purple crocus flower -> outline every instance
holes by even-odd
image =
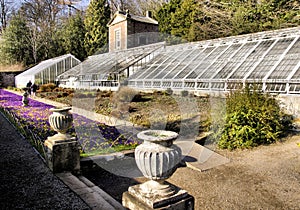
[[[0,90],[0,108],[9,112],[12,113],[16,121],[23,127],[29,129],[42,139],[42,141],[46,140],[48,136],[52,136],[56,132],[52,130],[49,124],[48,119],[51,114],[50,108],[53,108],[54,106],[37,101],[33,99],[29,98],[29,106],[22,106],[22,96],[15,94],[5,90]],[[74,118],[73,126],[69,131],[73,136],[77,137],[78,142],[80,143],[84,151],[88,151],[99,150],[114,146],[122,145],[135,146],[139,143],[137,139],[127,138],[123,135],[124,131],[120,130],[113,126],[108,126],[103,123],[91,120],[81,115],[73,114],[73,120]]]

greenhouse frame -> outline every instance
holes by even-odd
[[[131,75],[135,73],[158,54],[159,50],[164,49],[164,43],[155,43],[157,44],[146,45],[134,48],[101,54],[90,56],[84,61],[79,65],[60,75],[57,78],[61,87],[79,89],[100,89],[117,90],[120,84],[124,81]]]
[[[104,89],[117,90],[119,86],[124,84],[136,89],[145,90],[159,90],[172,89],[178,91],[185,90],[196,93],[202,92],[211,93],[215,91],[220,92],[227,92],[245,86],[246,84],[255,85],[261,90],[266,92],[286,94],[300,94],[300,27],[290,28],[256,33],[183,44],[168,46],[164,43],[160,43],[109,53],[91,56],[79,65],[62,74],[58,78],[61,86],[82,89]]]
[[[25,87],[29,80],[32,82],[34,82],[39,85],[44,84],[51,83],[55,83],[56,81],[57,76],[65,72],[75,66],[79,64],[81,61],[74,56],[70,54],[66,54],[58,57],[53,58],[43,61],[37,65],[23,72],[15,77],[15,85],[17,88],[21,88]]]
[[[300,27],[291,28],[245,35],[198,42],[178,45],[168,46],[146,65],[128,78],[128,86],[140,89],[165,89],[170,88],[174,90],[181,90],[210,92],[215,91],[228,91],[239,88],[248,84],[254,84],[259,87],[262,91],[275,93],[300,94]]]

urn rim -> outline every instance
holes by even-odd
[[[138,133],[137,136],[140,139],[147,141],[155,142],[158,141],[167,141],[176,139],[178,137],[178,133],[172,131],[162,130],[154,130],[150,129]]]
[[[50,108],[50,111],[55,112],[59,112],[68,111],[72,109],[72,107],[57,107],[53,108]]]

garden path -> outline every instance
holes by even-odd
[[[0,177],[0,190],[1,194],[0,199],[0,209],[89,209],[88,205],[76,194],[72,191],[59,179],[53,174],[28,142],[18,134],[13,126],[6,120],[4,116],[0,113]]]

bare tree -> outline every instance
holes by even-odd
[[[56,2],[59,6],[60,5],[64,7],[67,7],[68,11],[67,10],[68,16],[71,16],[72,14],[72,10],[77,12],[78,11],[82,11],[75,6],[83,0],[56,0]]]
[[[135,0],[139,6],[139,11],[141,14],[145,14],[146,11],[152,11],[154,12],[159,10],[163,5],[164,4],[170,2],[167,0]]]
[[[30,32],[27,36],[31,46],[32,50],[32,55],[35,62],[37,62],[43,59],[48,58],[49,54],[49,49],[51,48],[52,38],[56,28],[56,24],[58,20],[58,14],[61,9],[58,4],[57,0],[25,0],[21,7],[20,11],[27,22],[28,27],[30,28]]]
[[[146,11],[157,11],[163,4],[168,2],[168,0],[109,0],[108,2],[110,6],[113,15],[118,9],[124,10],[122,11],[128,10],[131,12],[130,13],[138,15],[145,15]]]
[[[14,9],[13,1],[11,0],[0,0],[0,29],[0,33],[2,33],[5,29],[8,23],[9,18]]]

